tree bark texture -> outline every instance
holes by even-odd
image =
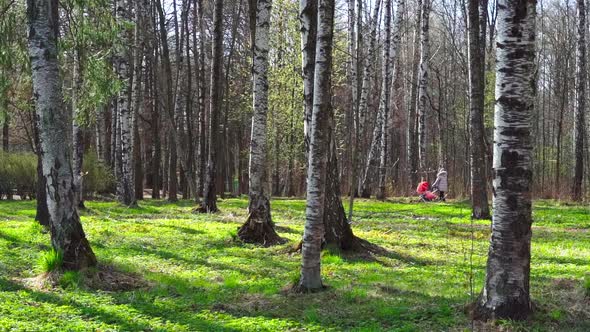
[[[223,40],[223,0],[215,0],[214,10],[213,31],[213,49],[211,69],[210,109],[211,113],[209,127],[209,147],[203,199],[199,212],[209,213],[218,211],[217,205],[216,188],[216,174],[217,148],[219,125],[219,115],[221,112],[222,101],[220,97],[220,93],[222,89]]]
[[[369,47],[366,61],[363,70],[363,78],[361,88],[358,113],[358,121],[360,140],[359,147],[365,144],[365,139],[366,135],[365,131],[368,108],[368,100],[373,67],[375,47],[376,49],[377,30],[380,22],[379,17],[380,1],[376,1],[373,9],[372,20],[372,24],[369,37]],[[358,193],[362,195],[363,190],[364,174],[358,183]],[[357,157],[361,165],[363,165],[365,161],[365,156],[357,152]]]
[[[63,269],[74,270],[96,265],[96,258],[84,234],[76,206],[73,178],[72,163],[72,117],[63,104],[62,83],[59,73],[58,51],[57,47],[59,20],[57,0],[28,0],[27,13],[29,24],[29,52],[32,68],[33,96],[40,127],[39,139],[41,148],[43,175],[46,179],[47,205],[50,217],[50,228],[52,247],[63,255]]]
[[[251,11],[256,11],[255,36],[253,51],[253,108],[254,112],[252,117],[249,172],[249,191],[248,218],[239,230],[238,235],[241,240],[245,242],[261,244],[265,246],[281,243],[281,239],[275,232],[271,216],[270,203],[268,192],[268,179],[266,171],[268,165],[266,143],[268,103],[268,97],[269,37],[271,8],[272,4],[271,0],[258,0],[255,8],[250,8]]]
[[[394,86],[395,71],[397,71],[395,64],[397,62],[400,45],[403,21],[403,17],[405,8],[405,0],[398,0],[396,10],[391,38],[391,50],[388,55],[389,63],[389,68],[386,69],[386,74],[385,76],[388,82],[392,82],[390,86],[382,86],[386,89],[387,93],[385,102],[387,106],[382,127],[381,133],[379,169],[378,172],[378,189],[377,198],[382,200],[385,199],[385,188],[387,169],[387,157],[389,155],[387,148],[388,137],[387,136],[387,128],[390,106],[390,91]],[[389,8],[391,12],[391,4],[388,4]]]
[[[428,63],[430,56],[429,33],[429,19],[431,8],[431,0],[423,0],[422,4],[421,15],[420,46],[420,61],[418,79],[418,101],[417,105],[418,115],[418,156],[420,172],[426,172],[426,153],[426,112],[428,97]]]
[[[129,63],[130,56],[125,48],[126,42],[130,42],[129,31],[123,30],[120,35],[121,43],[116,51],[115,62],[117,69],[118,78],[124,83],[124,89],[121,90],[117,98],[117,105],[118,125],[119,155],[120,160],[116,160],[119,164],[119,176],[117,179],[117,196],[120,203],[130,207],[136,204],[135,191],[133,155],[133,125],[134,119],[131,100],[131,91],[133,82],[132,77],[132,70]],[[129,3],[126,1],[117,1],[117,15],[120,20],[130,20]]]
[[[301,274],[298,289],[302,291],[315,291],[323,288],[320,270],[322,236],[324,235],[324,218],[326,190],[326,179],[327,163],[330,140],[331,90],[332,44],[333,40],[334,0],[320,0],[318,8],[318,21],[313,93],[313,108],[310,132],[310,143],[307,188],[306,221],[302,245],[302,263]],[[305,0],[301,4],[300,17],[304,26],[309,20],[309,14],[314,14],[305,11],[308,7]]]
[[[499,0],[498,4],[496,66],[496,93],[493,167],[493,187],[494,191],[492,232],[487,265],[485,284],[476,306],[475,317],[482,319],[525,319],[532,311],[529,284],[530,275],[531,215],[532,156],[532,138],[531,133],[534,102],[535,32],[536,0]]]
[[[586,92],[586,77],[587,73],[586,56],[586,17],[585,0],[577,0],[577,12],[578,20],[577,24],[576,73],[576,104],[574,118],[574,154],[575,158],[573,183],[572,192],[572,199],[575,201],[581,201],[583,197],[582,187],[584,171],[585,126]]]
[[[480,29],[481,25],[480,16],[480,0],[469,0],[467,4],[468,10],[468,41],[469,75],[470,115],[469,119],[470,127],[470,155],[471,189],[472,218],[477,219],[489,219],[490,217],[487,194],[487,183],[485,149],[484,104],[485,72],[484,68],[485,60],[485,46],[480,35]]]

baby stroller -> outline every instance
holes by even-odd
[[[438,198],[435,194],[436,190],[434,192],[430,190],[430,186],[429,182],[425,181],[421,181],[423,182],[420,182],[416,190],[416,191],[419,195],[420,201],[423,202],[431,202]]]

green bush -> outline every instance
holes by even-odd
[[[37,175],[37,156],[32,153],[8,153],[0,152],[0,199],[16,194],[24,198],[34,198],[36,193]],[[103,194],[114,192],[115,184],[115,179],[110,169],[102,162],[98,160],[96,153],[91,151],[85,155],[83,169],[84,175],[83,179],[84,193],[85,197],[89,197],[96,193]]]
[[[97,158],[96,153],[92,151],[84,155],[83,170],[84,175],[83,178],[83,184],[84,196],[88,197],[95,193],[101,194],[112,193],[115,191],[115,180],[110,168]]]
[[[31,153],[8,153],[0,152],[0,198],[4,197],[8,197],[14,194],[20,195],[22,198],[29,197],[34,198],[36,191],[37,174],[36,170],[37,164],[37,158],[35,154]]]
[[[48,273],[54,271],[58,269],[62,266],[63,262],[63,255],[59,252],[52,249],[44,253],[39,257],[38,264],[38,268],[39,272],[44,273]]]

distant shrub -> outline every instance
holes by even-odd
[[[36,193],[37,177],[37,156],[32,153],[10,153],[0,152],[0,199],[18,195],[22,198],[34,198]],[[103,194],[114,192],[115,184],[115,179],[109,167],[99,160],[94,152],[90,152],[85,155],[83,169],[84,175],[83,179],[84,195],[88,197],[96,193]]]
[[[586,296],[589,297],[590,297],[590,274],[587,274],[584,279],[583,284],[584,291]]]
[[[97,158],[96,153],[91,151],[84,156],[83,170],[84,174],[83,181],[83,186],[84,194],[87,198],[93,194],[100,194],[113,193],[115,190],[115,179],[109,167]]]
[[[16,194],[24,198],[28,197],[33,198],[36,192],[36,188],[37,174],[36,170],[37,164],[37,158],[35,154],[31,153],[8,153],[0,152],[0,198],[5,197],[9,197]]]
[[[59,252],[52,249],[44,253],[39,257],[38,264],[38,268],[41,273],[47,273],[52,272],[58,269],[62,266],[63,262],[63,255]]]

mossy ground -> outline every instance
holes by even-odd
[[[401,200],[382,202],[359,200],[355,206],[356,215],[353,226],[356,235],[388,250],[369,258],[324,251],[322,261],[322,274],[328,289],[321,293],[297,295],[285,291],[298,276],[301,256],[289,250],[300,240],[303,229],[305,202],[301,200],[273,200],[272,211],[278,234],[290,242],[276,247],[264,248],[236,242],[237,229],[246,218],[247,199],[229,199],[220,201],[220,213],[210,215],[192,214],[193,204],[187,201],[171,204],[164,201],[141,201],[138,208],[128,209],[111,202],[87,202],[88,210],[81,213],[84,228],[100,262],[123,272],[141,276],[143,288],[111,291],[81,286],[68,281],[52,289],[39,289],[29,286],[23,281],[38,275],[37,260],[49,248],[49,236],[34,223],[35,203],[28,201],[0,202],[0,331],[342,331],[463,331],[472,328],[465,309],[482,287],[489,235],[489,221],[470,222],[468,204],[459,202],[440,204],[419,204]],[[491,329],[537,331],[590,331],[590,310],[588,298],[584,298],[584,279],[590,271],[590,208],[563,205],[549,201],[539,201],[535,203],[532,254],[531,291],[539,311],[526,323],[498,322]]]

